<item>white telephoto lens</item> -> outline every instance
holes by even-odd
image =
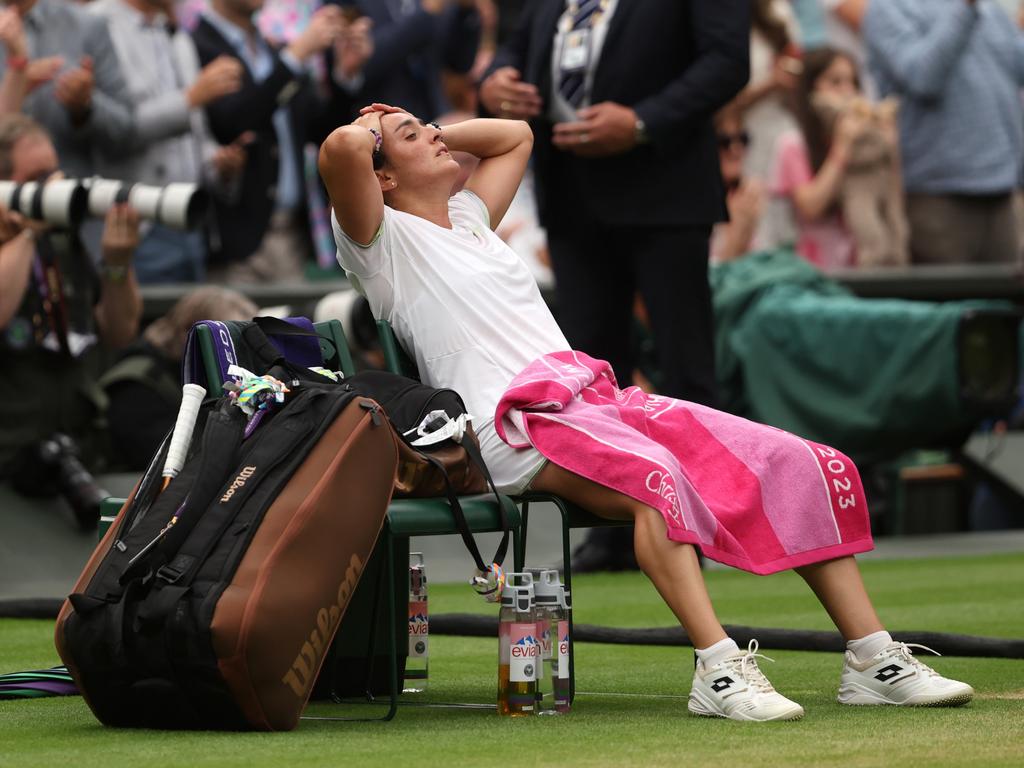
[[[78,224],[84,211],[83,200],[84,190],[77,180],[59,180],[49,182],[44,185],[41,203],[42,217],[46,222],[59,226],[65,227]]]
[[[14,207],[17,211],[28,218],[35,219],[41,218],[41,215],[36,213],[33,209],[35,200],[39,187],[39,183],[34,181],[30,181],[23,184],[17,196]]]
[[[153,221],[157,220],[160,202],[163,191],[162,187],[139,184],[134,184],[131,189],[128,200],[130,204],[138,213],[141,218]]]
[[[88,212],[90,216],[103,218],[114,203],[123,185],[122,181],[96,178],[90,181],[88,188]]]
[[[192,228],[198,224],[205,202],[205,194],[195,183],[173,183],[164,188],[159,210],[159,222],[167,226],[182,230]]]

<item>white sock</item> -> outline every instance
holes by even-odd
[[[847,642],[847,649],[853,653],[859,662],[866,662],[880,652],[888,645],[894,641],[891,636],[886,630],[882,630],[858,639]]]
[[[704,649],[695,649],[695,653],[706,668],[711,668],[729,656],[733,655],[739,651],[739,647],[732,638],[727,637]]]

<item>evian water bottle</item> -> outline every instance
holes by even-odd
[[[536,617],[534,607],[534,588],[532,575],[528,573],[508,573],[502,594],[499,618],[499,662],[497,710],[500,715],[517,716],[533,715],[536,711],[537,669],[540,663],[536,633]]]
[[[570,592],[564,584],[559,584],[560,599],[559,608],[560,614],[557,626],[557,647],[553,649],[552,677],[554,694],[554,704],[556,711],[564,713],[570,711],[572,698],[572,684],[570,659],[572,639],[570,633],[572,604]]]
[[[428,678],[429,628],[428,595],[423,553],[413,552],[410,555],[410,580],[408,612],[408,656],[405,670],[403,692],[421,692],[426,690]]]
[[[560,582],[558,571],[553,569],[529,569],[535,578],[536,612],[542,662],[538,676],[537,702],[539,715],[550,715],[570,711],[569,679],[569,646],[567,606],[564,587]]]

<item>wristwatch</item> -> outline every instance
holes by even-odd
[[[635,142],[638,145],[649,143],[650,139],[646,129],[646,125],[643,119],[637,116],[635,123],[635,130],[634,134]]]

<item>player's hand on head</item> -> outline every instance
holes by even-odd
[[[360,114],[363,115],[374,113],[387,114],[402,113],[406,111],[403,108],[376,102],[364,107],[360,110]]]

